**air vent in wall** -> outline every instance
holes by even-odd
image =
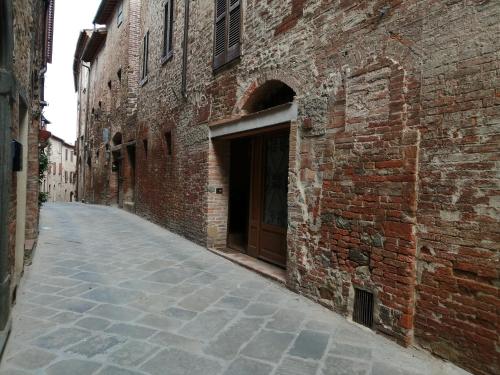
[[[355,288],[355,297],[353,315],[353,321],[354,321],[367,327],[372,328],[373,324],[373,312],[374,302],[373,293],[367,292],[367,291]]]

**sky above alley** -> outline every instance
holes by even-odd
[[[55,19],[53,63],[49,64],[46,76],[46,85],[45,98],[49,103],[44,112],[45,117],[53,124],[48,125],[48,130],[73,145],[76,139],[77,99],[74,88],[72,68],[75,48],[80,31],[85,28],[93,28],[92,21],[101,0],[60,0],[55,2]]]

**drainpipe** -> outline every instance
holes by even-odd
[[[0,161],[0,188],[2,191],[0,198],[0,351],[2,350],[10,330],[10,279],[8,258],[9,248],[9,233],[8,228],[12,167],[11,144],[11,102],[15,99],[13,95],[15,88],[15,78],[12,72],[13,33],[12,24],[12,9],[11,0],[5,0],[0,2],[1,12],[3,15],[4,19],[0,19],[0,36],[1,40],[0,61]]]
[[[86,202],[86,183],[85,185],[86,178],[86,174],[87,156],[87,152],[85,145],[88,141],[88,121],[89,113],[90,91],[90,72],[91,74],[90,63],[87,67],[82,61],[81,66],[88,69],[87,86],[87,100],[86,104],[85,125],[84,133],[83,156],[84,154],[82,177],[82,192],[83,198]]]
[[[181,92],[183,97],[186,98],[187,96],[187,75],[188,53],[188,42],[190,10],[190,0],[185,0],[185,6],[184,29],[183,52],[182,78],[182,83]]]

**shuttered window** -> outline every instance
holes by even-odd
[[[173,10],[174,0],[167,0],[164,7],[164,27],[163,50],[163,57],[167,58],[171,56],[173,51]]]
[[[145,80],[147,78],[148,72],[148,68],[149,48],[149,32],[148,30],[144,36],[142,51],[142,57],[141,76],[141,80]]]
[[[242,24],[241,0],[215,0],[214,50],[214,70],[233,60],[240,56],[241,48],[241,34]]]

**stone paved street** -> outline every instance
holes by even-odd
[[[27,269],[14,311],[13,331],[2,361],[0,375],[46,374],[55,375],[119,374],[184,375],[249,375],[420,374],[462,374],[466,373],[421,351],[403,348],[386,339],[358,326],[294,293],[151,223],[116,208],[74,204],[47,204],[42,211],[41,233],[33,266]]]

